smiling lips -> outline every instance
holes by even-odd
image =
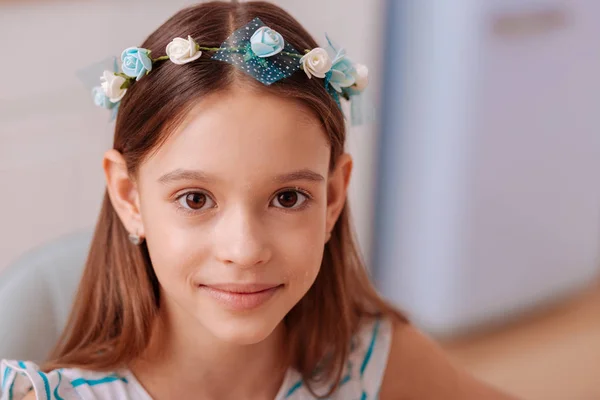
[[[220,303],[227,308],[236,311],[247,311],[258,307],[268,301],[284,285],[264,284],[212,284],[210,285],[200,285],[199,289]]]

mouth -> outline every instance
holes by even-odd
[[[282,284],[212,284],[210,285],[199,285],[199,290],[213,299],[226,308],[235,311],[247,311],[257,308],[265,303],[285,286]]]

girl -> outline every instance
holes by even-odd
[[[101,87],[95,91],[96,103],[112,109],[119,105],[113,148],[106,153],[103,162],[107,189],[84,272],[69,321],[48,362],[40,368],[31,362],[3,360],[1,399],[222,399],[507,399],[452,365],[435,345],[415,330],[399,312],[385,302],[372,287],[352,237],[346,195],[352,168],[352,158],[344,152],[345,128],[338,97],[349,97],[365,87],[365,67],[351,64],[340,51],[332,61],[300,24],[279,7],[263,2],[236,3],[210,2],[181,10],[150,35],[140,48],[129,48],[122,54],[122,73],[105,73]]]

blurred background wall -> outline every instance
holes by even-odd
[[[389,1],[388,15],[390,41],[386,59],[384,117],[380,147],[375,266],[382,291],[407,309],[424,329],[440,335],[454,334],[479,324],[502,320],[538,304],[558,299],[589,284],[600,272],[600,185],[596,184],[600,163],[600,120],[597,108],[600,103],[600,42],[593,39],[600,34],[600,27],[595,18],[600,12],[600,3],[588,0],[566,1],[492,1],[458,0],[451,2],[421,1]]]

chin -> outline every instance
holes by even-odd
[[[226,316],[210,321],[203,321],[206,328],[216,337],[224,342],[239,345],[251,345],[259,343],[268,338],[276,329],[280,323],[282,323],[283,318],[274,318],[271,316],[258,314],[254,315],[237,316],[235,315]]]

